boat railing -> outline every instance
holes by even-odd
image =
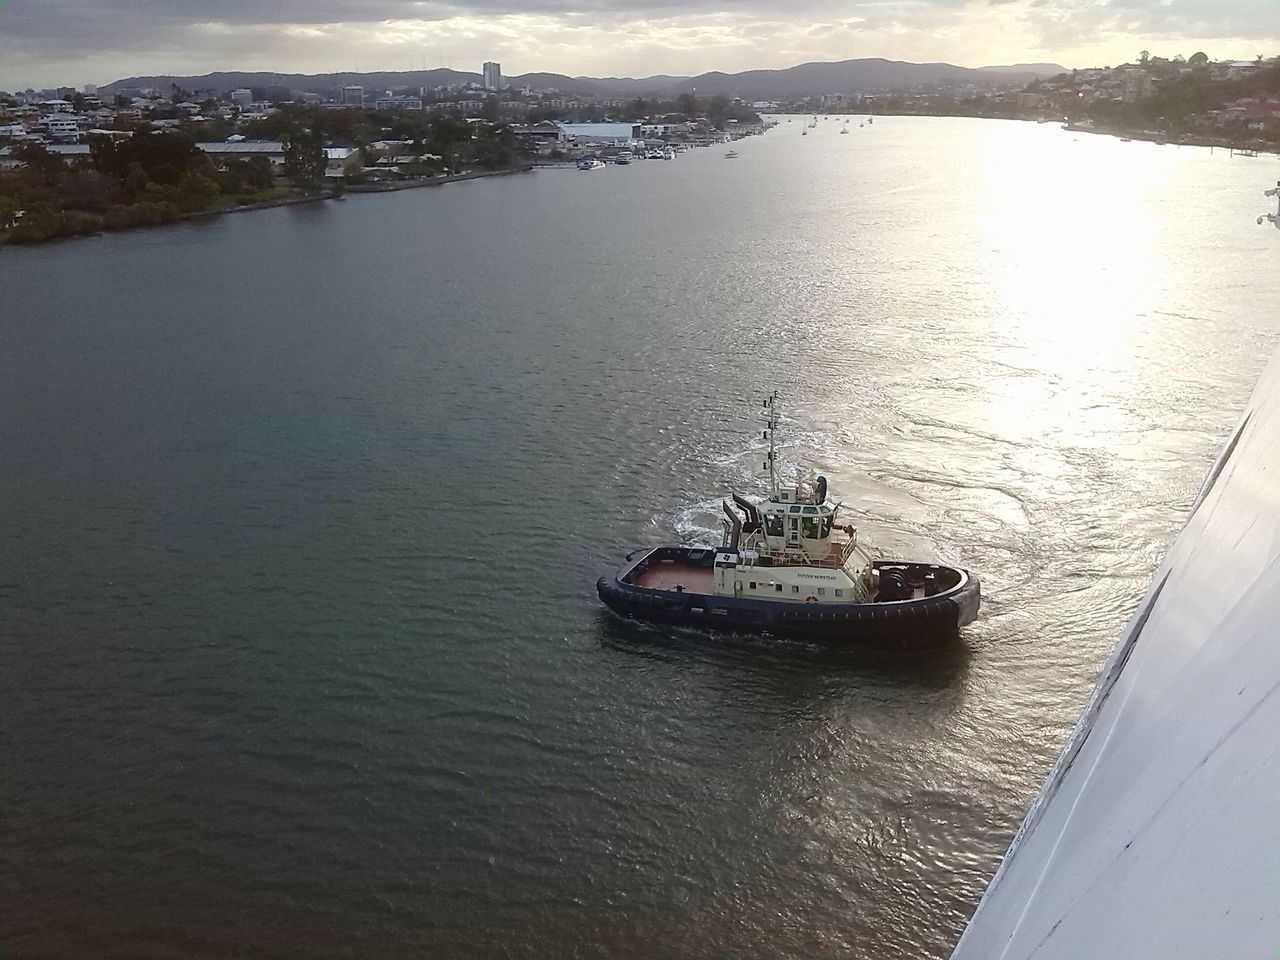
[[[805,551],[799,544],[791,543],[781,548],[772,547],[761,538],[753,537],[745,544],[746,548],[755,551],[759,557],[774,565],[782,566],[791,565],[812,566],[833,569],[843,568],[850,558],[856,553],[869,563],[871,558],[859,546],[855,530],[845,541],[831,540],[828,552],[820,556],[814,556]]]

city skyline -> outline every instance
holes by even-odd
[[[288,0],[266,9],[245,0],[211,0],[195,8],[181,0],[157,0],[144,6],[124,0],[7,0],[0,8],[0,87],[104,84],[133,75],[198,74],[225,69],[304,73],[420,69],[444,66],[474,72],[486,61],[502,62],[506,76],[540,71],[597,76],[695,75],[703,72],[782,68],[805,62],[872,57],[973,66],[1044,60],[1080,68],[1134,60],[1141,48],[1171,56],[1204,50],[1217,59],[1246,58],[1280,48],[1280,4],[1255,0],[1063,0],[1050,6],[1037,0],[744,0],[732,13],[700,0],[534,0],[528,4],[507,0],[357,0],[342,4]]]

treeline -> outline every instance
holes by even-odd
[[[332,145],[360,148],[366,160],[374,156],[371,145],[381,140],[406,141],[403,153],[414,156],[429,155],[440,156],[451,173],[468,166],[491,170],[510,167],[523,157],[508,125],[501,123],[472,124],[458,115],[413,111],[379,112],[353,108],[327,109],[305,104],[283,104],[268,116],[250,122],[243,131],[249,139],[291,139],[310,135]]]
[[[219,167],[186,135],[172,131],[157,133],[139,131],[123,141],[103,136],[91,137],[89,155],[68,161],[37,143],[15,144],[12,154],[23,166],[0,175],[0,226],[11,243],[32,243],[54,238],[172,222],[190,214],[273,198],[282,194],[271,164],[266,157],[228,158]],[[296,137],[286,147],[285,172],[297,187],[313,190],[324,174],[324,151],[316,138]]]

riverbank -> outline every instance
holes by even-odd
[[[1192,134],[1173,134],[1156,131],[1142,131],[1102,128],[1090,125],[1076,124],[1064,124],[1063,128],[1069,132],[1108,136],[1124,140],[1142,141],[1165,145],[1204,147],[1229,150],[1237,153],[1256,154],[1261,153],[1280,154],[1280,145],[1264,141],[1241,141],[1223,137],[1214,137]]]
[[[413,178],[405,180],[349,185],[346,189],[346,193],[372,193],[393,192],[401,190],[435,186],[451,183],[531,172],[534,168],[534,164],[524,164],[517,167],[495,170],[477,171],[453,175]]]
[[[343,192],[323,192],[301,193],[242,204],[230,204],[218,208],[181,213],[161,222],[135,224],[111,230],[95,230],[87,232],[52,236],[41,240],[11,241],[8,229],[0,232],[0,249],[12,243],[23,246],[40,245],[54,242],[101,236],[107,233],[127,232],[139,229],[167,226],[189,222],[211,220],[223,215],[341,199],[345,194],[364,193],[383,193],[530,172],[534,169],[532,164],[525,164],[518,167],[495,170],[476,171],[454,175],[414,178],[406,180],[344,186]]]

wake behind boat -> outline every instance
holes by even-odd
[[[918,561],[874,559],[859,539],[855,527],[836,523],[841,504],[827,503],[827,481],[820,476],[812,486],[784,486],[779,482],[774,441],[778,418],[775,392],[766,403],[769,452],[764,467],[769,471],[772,494],[767,500],[755,504],[733,493],[734,509],[724,502],[725,535],[719,547],[664,546],[633,552],[617,575],[599,578],[596,591],[607,606],[624,616],[664,623],[775,633],[856,644],[891,641],[914,642],[948,637],[975,618],[980,604],[980,581],[966,570]]]

